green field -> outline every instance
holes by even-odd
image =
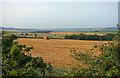
[[[119,32],[117,30],[110,30],[110,31],[98,31],[98,32],[94,32],[94,31],[89,32],[89,33],[97,33],[97,34],[108,34],[108,33],[116,33]],[[86,33],[86,32],[85,32]],[[87,33],[88,33],[88,32]]]
[[[26,33],[10,33],[10,34],[14,34],[21,37],[24,37],[35,38],[33,37],[38,38],[44,38],[44,36],[48,36],[50,38],[60,39],[60,38],[65,36],[66,35],[70,35],[78,33],[77,34],[83,33],[85,34],[89,33],[90,34],[104,34],[115,33],[113,34],[117,33],[117,30],[112,30],[114,31],[110,30],[112,31],[96,31],[98,32],[93,31],[89,32],[91,31],[83,32],[72,32],[74,33],[70,32],[59,32],[53,33],[55,32],[51,33],[27,33],[29,35],[26,35]],[[34,35],[37,34],[37,36]],[[63,34],[62,35],[62,33],[63,33]],[[24,35],[21,35],[22,34]]]

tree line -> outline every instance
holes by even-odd
[[[77,34],[71,35],[67,35],[63,38],[68,39],[82,40],[96,40],[101,41],[99,40],[106,41],[111,41],[114,36],[115,38],[116,34],[107,34],[102,36],[100,35],[94,34],[96,35],[89,35],[81,33],[82,34],[76,35]]]

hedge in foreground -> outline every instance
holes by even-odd
[[[75,76],[120,76],[120,52],[119,54],[120,50],[120,43],[118,43],[115,41],[111,42],[110,42],[100,45],[101,46],[97,46],[97,45],[92,48],[91,50],[83,51],[76,52],[76,50],[72,50],[71,52],[71,56],[76,60],[76,66],[71,66],[72,70],[71,68],[71,71],[68,72],[68,75]],[[98,56],[93,56],[94,51],[95,53],[100,52],[102,53]],[[85,66],[87,67],[84,67]]]
[[[2,40],[2,76],[38,76],[38,74],[34,72],[35,70],[35,69],[39,68],[41,69],[41,73],[42,73],[44,77],[45,75],[45,70],[46,68],[49,72],[51,70],[47,69],[50,67],[45,63],[44,63],[43,59],[40,57],[35,57],[33,58],[29,52],[32,48],[33,50],[33,47],[26,47],[26,45],[19,45],[17,44],[19,43],[15,42],[12,41],[18,38],[14,35],[9,35],[11,36],[4,36]],[[27,55],[24,54],[26,53]]]

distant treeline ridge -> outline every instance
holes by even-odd
[[[31,31],[28,33],[49,33],[53,31],[51,31]]]
[[[63,38],[67,39],[71,39],[82,40],[98,40],[101,41],[99,40],[106,41],[111,41],[112,40],[115,35],[116,37],[116,34],[108,34],[101,36],[96,34],[94,35],[87,35],[82,33],[78,35],[74,34],[76,35],[67,35]]]

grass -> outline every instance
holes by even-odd
[[[53,67],[52,77],[53,76],[64,76],[64,74],[68,72],[68,69],[61,68],[55,67]],[[39,75],[37,76],[42,76],[44,74],[41,73],[41,69],[37,68],[39,69],[36,69],[35,72]],[[46,70],[46,75],[44,76],[49,76],[49,74]]]
[[[63,76],[66,72],[67,74],[68,70],[64,68],[53,67],[54,72],[53,73],[54,76]]]

